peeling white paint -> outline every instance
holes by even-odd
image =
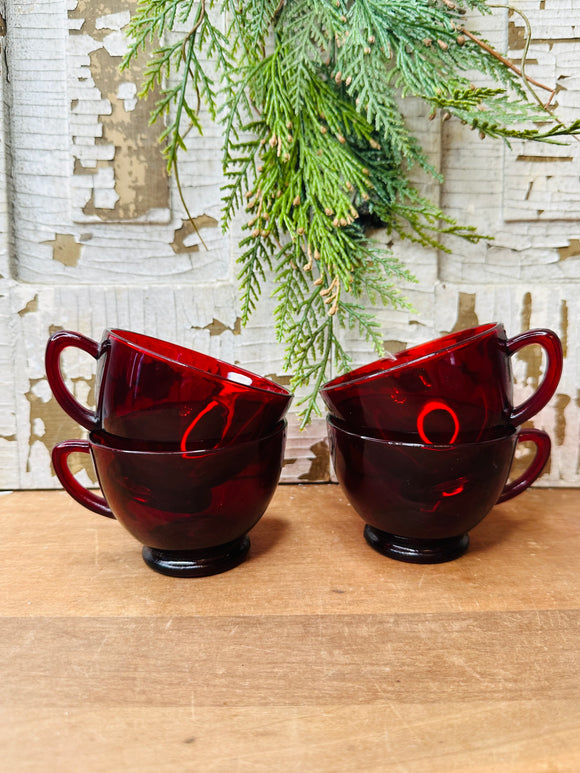
[[[103,39],[103,46],[110,56],[115,57],[122,57],[128,49],[128,42],[125,34],[121,31],[114,31]]]
[[[43,437],[46,432],[46,428],[44,423],[42,419],[37,417],[33,422],[32,431],[33,435],[39,438]]]
[[[137,104],[137,84],[130,82],[120,83],[117,93],[117,98],[123,101],[125,111],[130,112],[134,110]]]
[[[114,189],[95,188],[93,194],[93,201],[95,208],[99,210],[114,209],[116,204],[120,197],[119,196]]]
[[[91,479],[85,469],[81,469],[75,476],[80,485],[86,488],[94,489],[95,483]],[[88,461],[89,459],[89,464],[91,463],[89,457],[87,456]]]
[[[114,170],[110,167],[105,167],[97,170],[96,174],[92,175],[92,182],[95,190],[95,194],[99,192],[106,193],[114,190],[115,184]]]
[[[43,379],[43,380],[36,382],[32,387],[30,391],[34,396],[39,398],[42,402],[46,403],[52,398],[52,394],[47,380]]]
[[[41,440],[36,440],[30,447],[26,462],[30,471],[34,471],[42,469],[51,469],[51,462],[50,453],[45,444]],[[52,478],[52,473],[50,477]]]
[[[130,22],[130,13],[128,9],[117,13],[108,14],[97,18],[95,25],[97,29],[104,29],[121,30]]]
[[[200,245],[201,243],[200,237],[197,233],[193,232],[193,233],[187,235],[183,240],[183,246],[187,248],[196,245]]]
[[[103,43],[86,34],[69,36],[69,41],[67,46],[69,54],[77,58],[76,64],[79,69],[83,68],[79,75],[84,78],[90,78],[90,73],[89,64],[90,66],[89,54],[99,49],[103,48]]]

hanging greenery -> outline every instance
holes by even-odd
[[[262,0],[142,0],[129,26],[130,46],[122,67],[146,51],[149,58],[141,98],[154,90],[161,95],[151,119],[167,121],[161,136],[168,167],[175,173],[179,190],[178,159],[191,129],[202,131],[199,115],[201,104],[223,128],[223,229],[227,229],[241,207],[247,213],[246,234],[240,243],[239,278],[243,324],[248,320],[259,299],[267,275],[274,276],[276,336],[285,346],[285,367],[292,375],[292,388],[308,387],[302,403],[302,423],[310,421],[320,385],[329,377],[331,363],[344,372],[351,362],[338,337],[339,328],[355,328],[382,355],[382,334],[368,303],[408,307],[399,285],[414,279],[388,248],[370,239],[368,225],[381,225],[386,231],[426,246],[447,250],[441,239],[449,233],[473,242],[483,237],[471,227],[457,223],[419,193],[408,177],[411,169],[419,167],[436,180],[442,181],[401,114],[400,103],[406,96],[420,97],[445,119],[454,117],[486,137],[554,142],[561,136],[580,133],[580,121],[566,127],[556,120],[529,89],[537,84],[462,24],[467,9],[489,14],[490,8],[481,0]],[[468,77],[469,70],[486,74],[495,87],[476,87]],[[224,18],[231,20],[225,34],[217,24]]]

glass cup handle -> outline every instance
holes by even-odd
[[[90,453],[90,443],[85,440],[67,440],[56,445],[52,451],[52,462],[59,481],[70,496],[82,505],[95,513],[111,518],[115,517],[104,498],[88,490],[77,481],[70,469],[68,463],[68,457],[73,453]]]
[[[536,392],[518,406],[512,409],[510,420],[515,426],[519,426],[539,412],[552,397],[558,385],[562,373],[563,363],[563,357],[562,346],[559,338],[553,331],[546,329],[534,329],[523,333],[507,341],[507,350],[510,356],[525,346],[532,344],[539,344],[547,354],[547,363],[543,379]]]
[[[98,421],[96,413],[80,404],[65,385],[60,368],[60,357],[63,350],[69,346],[76,347],[86,352],[96,359],[99,353],[99,343],[76,332],[62,330],[52,335],[47,344],[45,355],[45,368],[50,387],[56,399],[65,412],[82,426],[89,430],[98,429]]]
[[[528,488],[541,474],[548,460],[551,450],[551,442],[549,436],[544,431],[530,428],[519,430],[517,443],[529,441],[533,442],[536,446],[536,453],[531,463],[528,467],[516,480],[512,481],[506,485],[497,501],[497,505],[518,495]]]

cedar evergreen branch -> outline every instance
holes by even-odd
[[[365,302],[408,306],[398,286],[414,279],[389,249],[368,238],[368,223],[379,223],[390,232],[423,245],[447,249],[441,238],[449,233],[474,242],[483,237],[471,227],[460,225],[419,194],[409,179],[409,170],[418,166],[439,181],[418,140],[411,134],[398,104],[406,96],[420,97],[445,118],[455,117],[485,137],[504,139],[522,138],[555,143],[560,136],[580,134],[580,121],[566,127],[530,99],[529,82],[463,25],[465,11],[491,12],[482,0],[193,0],[141,0],[128,28],[130,44],[123,68],[139,55],[149,56],[141,97],[156,89],[160,96],[151,120],[167,120],[161,137],[169,170],[175,170],[189,130],[203,131],[198,117],[201,103],[223,128],[223,229],[227,229],[240,208],[247,212],[246,236],[240,241],[239,278],[243,323],[247,322],[260,297],[267,275],[274,276],[276,336],[285,346],[285,368],[293,374],[292,387],[307,387],[301,416],[305,425],[317,409],[316,397],[333,364],[343,372],[351,362],[338,337],[339,328],[354,328],[382,354],[382,338],[378,323]],[[487,74],[495,87],[474,87],[466,73],[474,70]],[[224,34],[215,21],[225,17],[231,21]]]

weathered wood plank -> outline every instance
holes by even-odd
[[[417,566],[390,560],[373,551],[363,539],[363,522],[346,501],[339,485],[281,485],[262,519],[250,533],[252,545],[248,560],[230,573],[189,581],[159,576],[143,563],[139,544],[116,523],[87,511],[62,491],[16,492],[0,500],[0,618],[34,616],[53,618],[84,615],[89,608],[106,617],[142,617],[149,614],[174,616],[313,615],[447,614],[451,609],[471,615],[481,612],[577,609],[580,602],[576,553],[579,492],[573,490],[535,489],[495,508],[471,534],[471,546],[463,558],[448,564]],[[39,568],[43,582],[15,582],[13,578],[28,576],[31,566]]]
[[[580,767],[579,632],[579,590],[576,571],[578,490],[534,490],[499,507],[472,533],[471,551],[452,563],[420,567],[381,558],[364,543],[357,518],[350,515],[337,486],[281,486],[268,513],[253,532],[250,559],[231,572],[194,581],[159,576],[144,566],[130,539],[115,523],[86,512],[61,492],[18,492],[0,498],[0,738],[4,767],[14,773],[35,773],[48,767],[63,773],[86,773],[275,770],[310,773],[367,772],[474,773],[570,773]]]

